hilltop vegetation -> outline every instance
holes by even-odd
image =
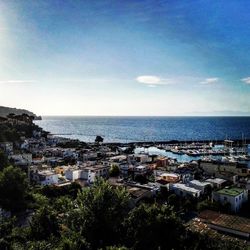
[[[40,119],[42,118],[38,116],[32,112],[24,109],[11,108],[9,107],[0,106],[0,117],[6,117],[10,114],[20,115],[25,114],[30,115],[28,116],[32,116],[36,119]]]
[[[100,179],[91,187],[82,189],[76,186],[71,186],[70,189],[78,192],[76,197],[71,196],[68,192],[51,197],[45,195],[43,191],[46,187],[39,189],[34,188],[26,191],[26,197],[29,196],[30,202],[35,210],[29,223],[23,227],[16,227],[15,218],[5,219],[0,220],[0,249],[53,249],[57,250],[61,249],[70,250],[121,249],[132,249],[137,250],[152,249],[184,249],[188,250],[199,249],[218,249],[227,250],[246,249],[245,246],[236,242],[223,239],[213,238],[208,235],[189,231],[182,223],[179,217],[173,210],[171,206],[154,203],[148,204],[142,204],[132,209],[129,204],[129,195],[124,188],[115,188],[105,181]],[[6,174],[12,169],[8,168],[1,174],[1,183],[6,184],[8,179]],[[0,206],[6,205],[2,201],[10,201],[16,198],[14,195],[8,198],[2,197]],[[16,178],[17,182],[26,186],[22,178]],[[16,176],[22,176],[20,172],[16,172]]]
[[[35,131],[39,131],[45,133],[40,127],[33,123],[34,117],[35,116],[30,116],[26,114],[16,115],[12,113],[7,115],[7,117],[1,117],[0,115],[0,142],[19,142],[22,136],[26,137],[24,138],[29,138],[33,136],[33,132]]]

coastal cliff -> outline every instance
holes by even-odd
[[[19,115],[26,114],[30,116],[33,116],[34,118],[34,120],[40,120],[43,118],[40,116],[38,116],[32,112],[24,109],[20,109],[8,107],[0,106],[0,117],[8,117],[6,116],[12,113],[16,115]]]

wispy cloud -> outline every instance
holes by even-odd
[[[170,79],[165,79],[157,76],[151,75],[141,75],[143,76],[138,76],[136,79],[137,82],[145,84],[149,87],[155,87],[159,85],[164,85],[173,83],[174,82]]]
[[[204,80],[199,83],[201,84],[213,84],[217,82],[218,82],[219,78],[215,77],[211,78],[207,78]]]
[[[246,84],[250,84],[250,77],[245,77],[247,78],[243,78],[240,80]]]
[[[1,83],[8,84],[23,84],[30,83],[34,83],[37,81],[31,80],[2,80],[1,82],[0,80],[0,85]]]

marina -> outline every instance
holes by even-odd
[[[168,157],[172,159],[176,159],[177,162],[188,162],[197,160],[208,161],[220,161],[226,163],[238,163],[236,162],[248,164],[250,168],[250,145],[245,143],[244,147],[228,147],[227,144],[216,144],[208,143],[210,144],[204,143],[192,143],[187,145],[179,144],[175,144],[167,145],[157,144],[153,146],[145,147],[138,147],[135,149],[135,153],[143,153],[152,155],[153,154],[160,155]]]

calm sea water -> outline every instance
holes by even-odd
[[[88,142],[94,142],[96,135],[100,135],[104,137],[105,142],[121,142],[144,141],[148,141],[187,140],[222,140],[226,138],[229,139],[241,139],[243,134],[248,139],[250,139],[250,117],[85,117],[74,117],[70,116],[58,117],[46,116],[40,121],[35,122],[45,130],[57,135],[74,139],[77,139]]]

